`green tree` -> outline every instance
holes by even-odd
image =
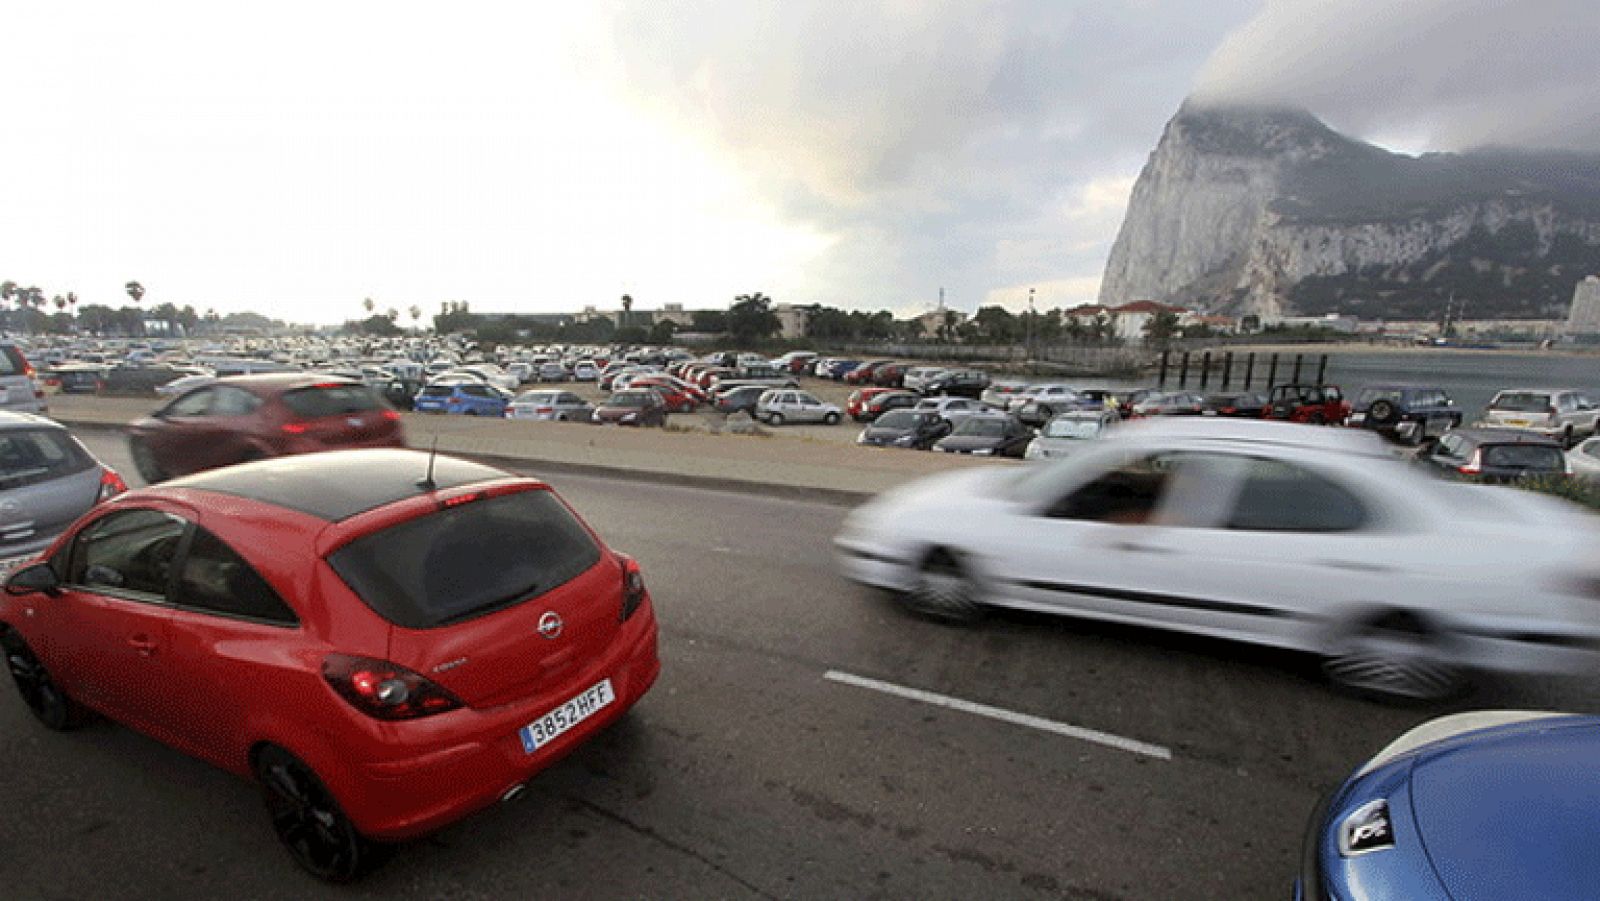
[[[831,342],[847,340],[857,336],[856,326],[850,314],[843,310],[818,304],[808,308],[805,332],[807,338],[816,342]]]
[[[719,334],[728,331],[728,323],[727,314],[721,311],[709,310],[694,311],[691,315],[693,332],[712,334]]]
[[[675,334],[678,329],[677,323],[668,319],[663,319],[654,323],[648,335],[648,342],[652,344],[663,345],[672,343]]]
[[[771,308],[771,299],[759,292],[736,297],[727,314],[727,330],[736,341],[742,343],[765,340],[781,330],[781,322]]]
[[[1161,350],[1167,349],[1178,331],[1178,319],[1177,314],[1169,310],[1161,310],[1147,320],[1143,327],[1146,345]]]
[[[145,289],[139,281],[131,280],[125,284],[125,290],[128,295],[136,304],[140,302],[145,294]]]
[[[981,339],[989,343],[1010,344],[1018,341],[1020,324],[1019,319],[1003,307],[995,305],[981,307],[975,312],[972,321]]]

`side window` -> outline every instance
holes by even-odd
[[[247,391],[232,387],[217,387],[215,391],[215,396],[211,406],[211,415],[222,416],[242,416],[250,414],[260,406],[261,401],[254,395]]]
[[[563,393],[557,398],[557,403],[561,405],[577,405],[583,402],[575,395],[570,393]]]
[[[488,392],[485,386],[475,384],[464,386],[463,393],[469,396],[479,398],[485,398],[489,396]]]
[[[1448,434],[1439,440],[1436,455],[1456,458],[1461,456],[1463,441],[1458,435]]]
[[[1242,483],[1227,525],[1230,529],[1252,531],[1337,532],[1359,529],[1368,521],[1368,513],[1360,499],[1329,478],[1296,465],[1276,460],[1257,459],[1250,460],[1242,476]]]
[[[1337,402],[1343,399],[1340,390],[1334,386],[1328,386],[1325,390],[1324,395],[1327,401],[1332,402]]]
[[[252,619],[276,624],[293,625],[299,621],[294,613],[272,588],[235,552],[213,534],[197,527],[178,582],[173,600],[179,605],[205,612]]]
[[[182,417],[196,417],[208,415],[215,395],[215,390],[211,388],[203,388],[178,398],[165,409],[164,415]]]
[[[166,599],[173,561],[187,524],[183,519],[156,510],[136,509],[111,514],[97,521],[78,535],[74,542],[67,582],[87,590],[140,595],[156,601]]]
[[[1149,520],[1159,505],[1171,474],[1170,457],[1152,456],[1130,460],[1079,486],[1046,510],[1047,517],[1123,524],[1140,524]]]

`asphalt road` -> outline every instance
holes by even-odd
[[[275,843],[254,787],[103,720],[68,735],[38,728],[9,687],[0,686],[0,890],[5,898],[339,897],[352,898],[648,897],[657,898],[1284,898],[1295,872],[1301,832],[1318,795],[1400,731],[1440,713],[1477,707],[1534,707],[1600,712],[1600,691],[1573,681],[1527,679],[1492,684],[1447,707],[1393,708],[1341,696],[1319,681],[1314,660],[1218,642],[1032,616],[1003,614],[971,628],[922,622],[834,574],[828,543],[846,511],[836,506],[589,477],[559,476],[551,481],[615,547],[641,560],[662,622],[663,675],[632,716],[535,780],[529,794],[401,849],[390,864],[356,887],[333,891],[302,875]],[[861,686],[865,678],[1143,743],[1117,748],[1035,720],[1020,724]],[[120,439],[92,432],[85,439],[106,462],[132,473]]]

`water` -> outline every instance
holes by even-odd
[[[1328,352],[1327,381],[1341,386],[1352,399],[1366,385],[1399,384],[1443,388],[1462,410],[1468,423],[1479,416],[1497,391],[1516,388],[1575,389],[1600,401],[1600,356],[1564,355],[1548,353],[1445,351],[1424,350],[1396,352]],[[1104,387],[1114,390],[1128,390],[1155,385],[1155,375],[1142,380],[1061,379],[1082,388]],[[1318,357],[1325,351],[1314,348],[1303,351],[1302,381],[1315,380]],[[1252,390],[1265,390],[1269,353],[1257,352]],[[1294,353],[1280,353],[1276,380],[1280,384],[1291,380]],[[1243,390],[1244,352],[1235,352],[1231,389]],[[1192,359],[1187,388],[1198,391],[1197,359]],[[1220,370],[1213,368],[1206,391],[1221,391]],[[1167,381],[1168,390],[1178,390],[1176,354]]]

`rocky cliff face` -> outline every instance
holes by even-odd
[[[1189,100],[1168,124],[1135,187],[1101,285],[1101,303],[1116,304],[1145,299],[1261,316],[1342,312],[1369,318],[1437,318],[1449,297],[1472,318],[1564,316],[1575,283],[1600,269],[1600,156],[1507,151],[1405,157],[1340,135],[1303,110],[1205,105]]]

